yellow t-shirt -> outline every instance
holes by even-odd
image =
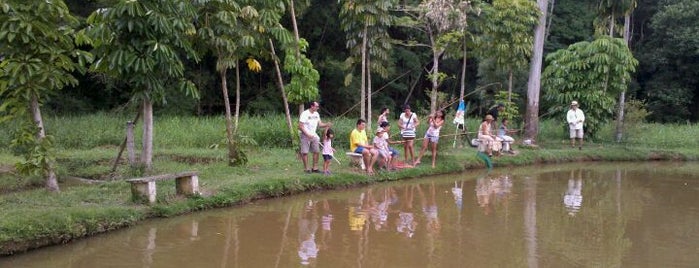
[[[355,129],[351,132],[350,137],[350,151],[353,152],[355,151],[359,144],[364,145],[366,145],[368,141],[367,135],[365,130],[360,131],[356,129]]]

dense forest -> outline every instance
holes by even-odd
[[[699,21],[699,3],[692,0],[637,0],[631,16],[631,35],[629,46],[639,64],[628,89],[627,99],[642,100],[650,113],[648,120],[659,122],[695,122],[699,115],[699,77]],[[318,86],[323,113],[329,116],[336,115],[359,116],[360,91],[359,68],[348,64],[348,60],[352,55],[340,15],[343,3],[353,1],[309,0],[297,2],[296,13],[299,35],[308,42],[307,55],[320,75]],[[406,42],[425,43],[427,37],[419,30],[394,25],[387,27],[386,32],[392,40],[386,58],[376,64],[383,64],[383,70],[372,77],[373,97],[371,105],[375,111],[383,107],[397,108],[405,102],[429,109],[431,83],[428,73],[432,66],[431,50],[425,46],[413,45]],[[554,52],[577,42],[594,40],[596,24],[600,21],[600,7],[608,2],[625,2],[605,0],[549,0],[549,13],[545,44],[545,55]],[[47,107],[58,114],[85,113],[123,109],[131,98],[131,89],[92,73],[76,76],[80,82],[74,86],[67,86],[48,100]],[[169,91],[165,103],[156,106],[156,113],[218,115],[224,112],[224,103],[216,69],[216,57],[210,53],[201,55],[201,62],[185,62],[186,76],[197,85],[200,98],[195,100],[180,91]],[[508,76],[506,71],[498,67],[490,55],[478,51],[474,44],[468,54],[466,74],[466,101],[470,103],[469,112],[476,116],[495,103],[494,95],[503,90],[507,90]],[[250,53],[261,62],[262,71],[258,73],[241,70],[240,112],[250,114],[284,113],[283,103],[276,81],[275,68],[270,58],[258,53]],[[445,52],[438,69],[446,76],[438,89],[450,99],[459,95],[462,58]],[[71,12],[83,20],[100,7],[108,7],[113,0],[65,0]],[[528,65],[524,64],[513,70],[513,92],[526,97]],[[469,29],[475,41],[484,31],[478,28],[479,20],[488,20],[490,13],[472,11],[469,15]],[[410,5],[410,1],[384,1],[391,5],[392,15],[400,16],[399,6]],[[292,22],[288,10],[279,21],[285,28],[292,29]],[[540,114],[546,114],[547,109],[556,105],[543,99]],[[524,111],[525,101],[521,97],[512,101]],[[268,44],[260,41],[258,50],[268,50]],[[346,84],[347,74],[354,72],[355,79]],[[235,77],[231,74],[228,85],[235,85]],[[528,29],[524,34],[533,35],[533,29]],[[617,21],[620,25],[625,22],[621,17]],[[285,51],[278,51],[281,59]],[[542,96],[546,94],[546,88],[542,88]],[[284,73],[286,82],[288,74]]]
[[[395,109],[409,103],[422,116],[440,109],[453,109],[461,99],[467,103],[466,113],[477,118],[499,102],[506,107],[501,116],[524,128],[524,138],[535,143],[540,118],[560,117],[573,99],[586,111],[585,130],[592,138],[605,123],[616,121],[616,140],[621,142],[626,112],[635,120],[669,123],[697,122],[699,74],[699,1],[693,0],[422,0],[317,0],[295,1],[251,0],[0,0],[0,122],[9,126],[13,151],[26,157],[17,167],[19,172],[45,175],[48,188],[57,190],[52,136],[44,127],[44,115],[76,115],[100,112],[135,114],[143,126],[141,165],[149,170],[153,162],[153,118],[158,115],[225,116],[230,166],[246,163],[245,153],[239,148],[238,120],[241,115],[285,114],[291,142],[296,133],[292,118],[308,101],[320,100],[324,116],[366,118],[370,127],[374,113],[383,107]]]

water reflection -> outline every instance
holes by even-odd
[[[517,173],[497,170],[491,173],[463,174],[376,185],[361,189],[311,194],[277,200],[263,201],[240,208],[225,209],[148,222],[131,228],[65,245],[0,259],[0,267],[540,267],[625,267],[630,266],[669,267],[692,267],[699,261],[699,234],[696,221],[699,217],[699,179],[696,175],[678,174],[676,168],[663,169],[651,166],[596,166],[592,169],[574,166]]]
[[[312,200],[308,200],[302,210],[298,225],[299,229],[299,247],[298,254],[301,259],[301,265],[307,265],[316,260],[319,250],[315,240],[315,236],[318,226],[318,217],[316,207],[316,203]]]
[[[570,177],[568,180],[568,185],[564,195],[563,201],[568,212],[569,216],[574,216],[580,209],[582,205],[583,196],[582,195],[582,170],[570,170]]]

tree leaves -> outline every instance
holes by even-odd
[[[560,50],[548,55],[546,59],[549,64],[543,72],[543,85],[547,93],[544,98],[553,104],[554,108],[551,112],[558,112],[562,113],[571,101],[576,100],[580,103],[580,108],[584,110],[586,114],[585,130],[594,137],[601,125],[609,120],[612,116],[616,101],[616,95],[627,87],[630,77],[638,63],[622,39],[603,36],[592,42],[581,42],[571,45],[565,50]]]

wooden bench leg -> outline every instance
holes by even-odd
[[[199,189],[198,176],[196,175],[191,175],[193,176],[180,177],[176,178],[176,193],[188,196],[191,195],[195,195],[199,193]]]
[[[148,200],[148,203],[155,203],[156,199],[156,184],[154,180],[149,182],[141,182],[143,183],[136,182],[131,184],[131,188],[132,194],[136,199],[141,200]]]

